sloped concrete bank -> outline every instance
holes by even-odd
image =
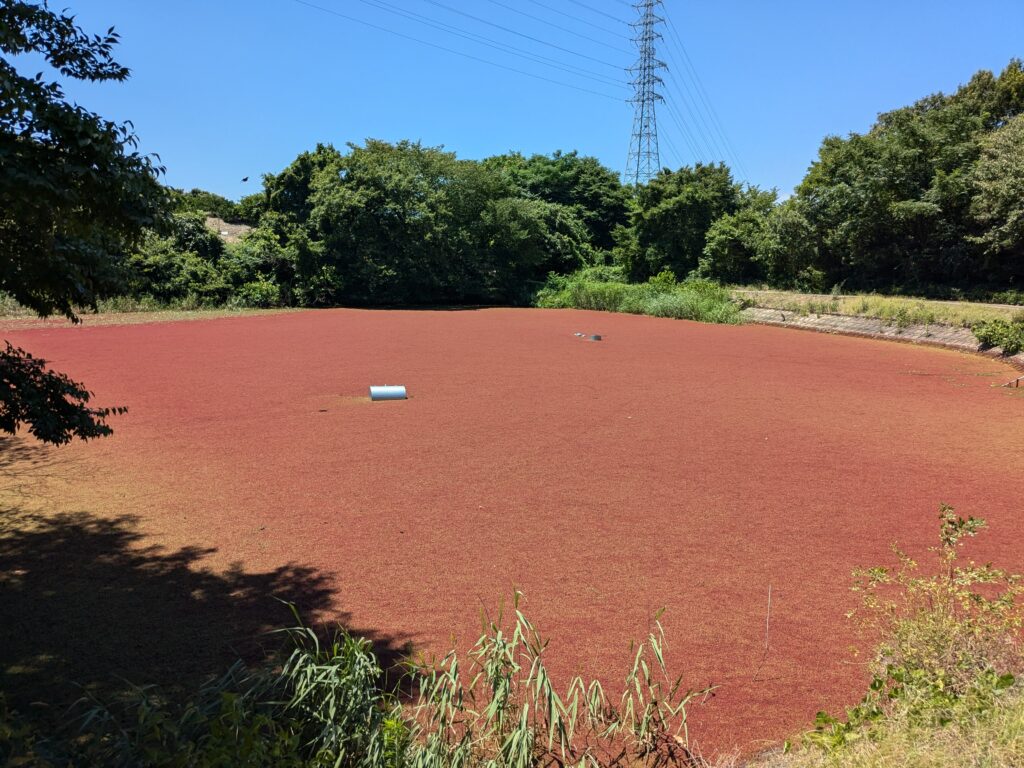
[[[830,333],[849,335],[936,346],[977,354],[1001,360],[1024,372],[1024,352],[1011,356],[1002,356],[1000,349],[981,349],[976,338],[970,329],[941,325],[914,325],[899,327],[876,318],[826,314],[811,314],[805,315],[785,310],[754,307],[749,307],[741,311],[746,322]]]

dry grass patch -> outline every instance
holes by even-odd
[[[883,296],[874,294],[851,295],[806,294],[788,291],[733,289],[736,296],[753,306],[791,312],[801,315],[824,314],[877,318],[888,324],[903,327],[914,325],[941,325],[970,328],[977,324],[994,320],[1010,321],[1022,309],[1018,306],[969,302],[928,300],[908,297]]]

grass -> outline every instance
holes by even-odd
[[[583,270],[568,276],[551,276],[536,298],[536,306],[546,308],[572,308],[646,315],[706,322],[736,324],[742,322],[739,304],[733,300],[728,290],[711,281],[697,279],[680,282],[669,272],[664,272],[645,283],[637,284],[626,283],[619,270],[611,267],[598,267]]]
[[[1018,688],[1000,699],[991,709],[982,714],[973,713],[965,708],[955,712],[953,721],[942,727],[923,727],[899,716],[894,716],[876,726],[870,737],[851,745],[838,754],[830,754],[817,749],[804,749],[765,756],[751,763],[749,768],[890,768],[894,766],[910,768],[1017,768],[1024,764],[1024,692]]]
[[[994,320],[1010,321],[1020,308],[1015,306],[956,301],[944,301],[872,294],[854,295],[837,295],[807,294],[791,291],[740,289],[732,289],[736,297],[752,306],[775,309],[800,315],[817,314],[830,314],[874,318],[903,329],[912,325],[943,325],[956,327],[971,328],[978,324]]]
[[[226,306],[211,307],[188,301],[173,303],[161,303],[147,297],[140,299],[117,297],[99,301],[97,309],[80,308],[76,310],[83,321],[90,325],[118,325],[215,318],[249,314],[296,311],[290,308],[258,309]],[[8,294],[0,293],[0,325],[6,330],[17,330],[66,325],[70,322],[58,314],[42,319],[32,310],[21,305]]]
[[[173,704],[156,689],[139,689],[134,697],[113,706],[95,699],[81,700],[61,734],[39,734],[0,702],[0,763],[23,765],[142,766],[218,767],[227,765],[356,768],[527,768],[538,765],[649,768],[704,765],[689,749],[687,706],[711,691],[684,688],[680,678],[670,676],[664,662],[661,624],[643,641],[632,645],[633,658],[616,699],[609,698],[600,682],[576,676],[558,688],[545,669],[546,642],[521,610],[517,592],[508,611],[484,618],[482,635],[467,653],[450,652],[442,660],[409,664],[404,697],[382,685],[382,671],[368,641],[339,630],[328,643],[303,625],[283,632],[289,642],[279,665],[249,670],[239,663],[205,685],[188,702]]]

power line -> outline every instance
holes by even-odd
[[[726,159],[727,154],[709,123],[704,110],[695,92],[691,90],[690,79],[684,75],[680,77],[672,77],[668,78],[669,85],[674,91],[679,102],[690,116],[698,137],[702,146],[698,148],[698,158],[708,162]],[[680,65],[676,70],[682,70]]]
[[[685,118],[680,111],[675,105],[671,99],[666,99],[665,103],[667,108],[668,115],[673,122],[677,130],[690,150],[691,156],[695,161],[705,156],[705,150],[701,148],[701,138],[699,132],[695,134],[691,129]]]
[[[528,77],[620,102],[620,97],[550,78],[496,62],[422,39],[327,8],[315,4],[306,0],[291,0],[294,2],[338,17],[424,45],[498,68],[513,72]]]
[[[614,79],[606,75],[579,66],[540,55],[447,23],[437,21],[427,16],[398,8],[383,0],[357,0],[364,4],[417,22],[441,31],[506,52],[534,62],[544,64],[603,84],[624,87],[629,87],[624,81]]]
[[[578,32],[568,27],[562,26],[538,16],[519,9],[498,0],[487,0],[488,2],[516,13],[528,18],[534,19],[552,27],[597,44],[602,45],[616,51],[626,53],[632,53],[626,49],[598,39]]]
[[[592,12],[606,17],[621,24],[625,24],[628,23],[611,14],[582,2],[579,0],[568,0],[571,2]]]
[[[668,134],[661,134],[671,154],[675,158],[676,168],[681,167],[686,163],[684,163],[680,154],[676,149]]]
[[[538,0],[527,0],[535,5],[539,6],[559,15],[563,16],[596,29],[618,36],[621,32],[612,30],[559,9]],[[624,22],[619,23],[624,24]]]
[[[476,21],[502,30],[507,32],[579,57],[593,61],[603,65],[618,69],[617,65],[611,63],[605,60],[590,56],[532,36],[490,21],[442,3],[437,0],[423,0],[423,1],[456,14],[461,15]]]
[[[716,146],[713,135],[709,131],[702,114],[692,100],[691,96],[679,86],[675,78],[670,77],[668,81],[669,85],[674,91],[679,102],[678,106],[670,100],[666,101],[669,106],[670,112],[674,110],[679,114],[679,120],[685,126],[693,124],[695,139],[693,143],[695,158],[710,162],[722,153]],[[688,122],[684,120],[681,109],[693,118]],[[684,80],[684,87],[688,87]]]
[[[715,146],[716,151],[725,159],[729,153],[727,145],[720,126],[716,126],[712,115],[713,109],[706,95],[701,93],[697,85],[697,73],[685,51],[680,38],[673,25],[667,23],[672,40],[681,57],[675,57],[680,69],[684,71],[682,78],[682,84],[689,94],[692,86],[693,108],[705,131]],[[734,164],[736,158],[730,158]]]
[[[730,138],[723,125],[694,64],[688,53],[679,33],[666,12],[666,23],[671,38],[682,54],[683,60],[694,82],[697,94],[710,116],[713,130],[722,142],[727,154],[743,175],[750,178]]]

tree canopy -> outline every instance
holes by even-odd
[[[89,35],[76,25],[72,16],[51,11],[47,5],[11,0],[0,5],[0,183],[0,289],[43,316],[57,312],[77,321],[77,307],[95,306],[98,297],[125,290],[124,265],[145,231],[159,222],[166,196],[156,179],[159,170],[149,158],[135,151],[137,142],[130,124],[118,125],[66,100],[59,83],[18,73],[10,57],[28,53],[38,54],[63,76],[87,81],[124,81],[129,72],[111,57],[118,37],[112,28],[102,35]],[[110,411],[88,408],[88,393],[82,386],[44,368],[42,362],[10,346],[0,353],[0,430],[12,432],[26,422],[41,439],[59,443],[73,437],[96,437],[109,431],[102,421]]]

